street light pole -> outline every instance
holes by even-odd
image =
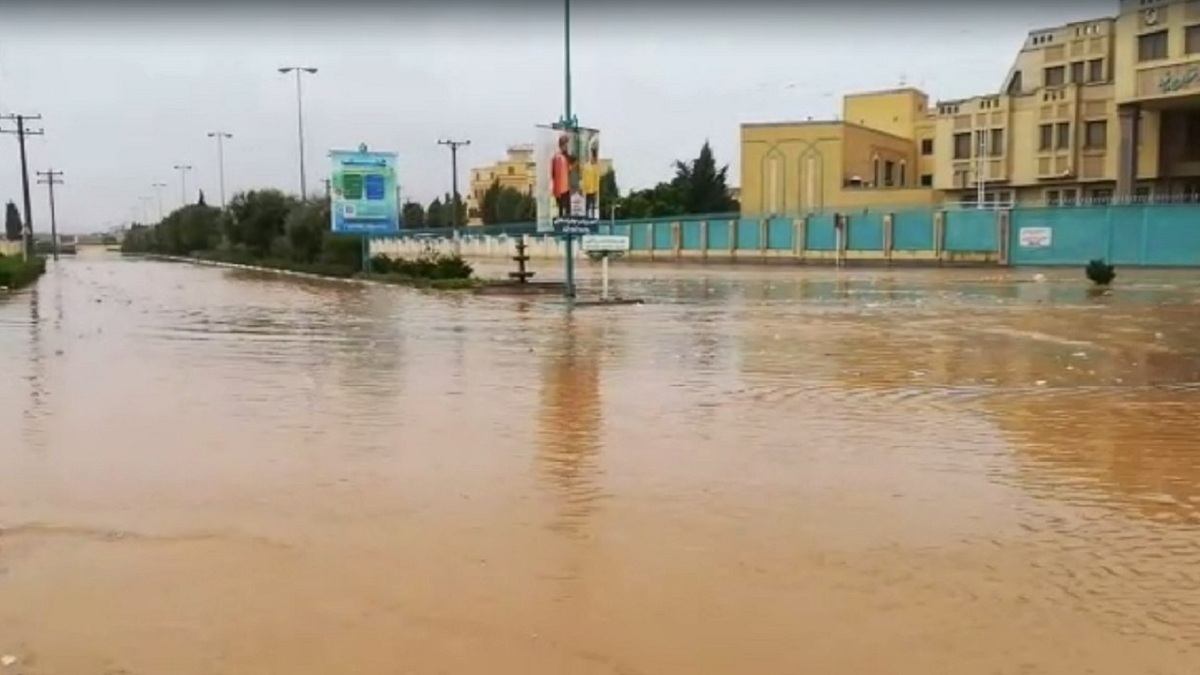
[[[151,220],[150,210],[150,204],[153,198],[148,196],[143,196],[139,198],[142,208],[141,213],[147,223]]]
[[[225,179],[224,168],[223,140],[233,138],[232,134],[221,131],[208,132],[208,137],[216,139],[217,146],[219,177],[219,188],[221,204],[222,209],[226,207]]]
[[[186,171],[190,171],[193,167],[192,165],[175,165],[174,169],[180,172],[181,182],[181,208],[187,206]]]
[[[156,182],[151,184],[151,187],[155,188],[157,196],[158,208],[160,223],[164,218],[163,194],[162,192],[163,188],[167,187],[167,184],[163,182]]]
[[[564,113],[559,125],[569,131],[576,131],[579,125],[573,114],[572,105],[570,6],[572,0],[564,0]],[[575,236],[568,230],[564,235],[565,275],[564,296],[569,301],[575,299],[575,273],[573,240]]]
[[[451,154],[452,182],[452,199],[450,224],[456,231],[460,227],[459,218],[459,205],[461,202],[458,188],[457,171],[457,152],[460,147],[469,146],[471,142],[470,140],[458,141],[446,139],[437,140],[437,144],[447,146],[450,150]]]
[[[283,74],[294,72],[296,82],[297,112],[299,155],[300,188],[302,201],[307,201],[307,193],[305,163],[303,119],[302,74],[316,74],[319,70],[314,67],[289,66],[277,68],[279,72]]]

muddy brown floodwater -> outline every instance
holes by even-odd
[[[0,653],[18,660],[4,671],[28,675],[455,674],[675,674],[1197,673],[1200,641],[1200,274],[1122,272],[1112,297],[1088,297],[1080,270],[1054,272],[1041,284],[1030,273],[617,266],[616,286],[653,304],[571,312],[546,301],[466,297],[312,282],[89,253],[54,265],[34,290],[0,299]]]

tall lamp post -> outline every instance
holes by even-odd
[[[167,184],[163,182],[156,182],[151,184],[151,187],[155,188],[157,196],[158,208],[160,222],[163,220],[164,216],[163,195],[162,190],[167,187]]]
[[[143,222],[149,223],[152,217],[151,214],[151,203],[154,198],[149,196],[143,196],[139,198],[141,205],[141,211],[142,217],[146,220]]]
[[[578,128],[578,122],[572,112],[572,101],[570,8],[571,0],[564,0],[564,110],[558,126],[564,130],[575,132]],[[574,254],[573,245],[574,235],[569,228],[564,234],[565,276],[564,296],[569,302],[576,297]]]
[[[297,104],[297,112],[299,155],[300,188],[302,201],[307,201],[307,187],[306,182],[303,121],[302,74],[316,74],[319,70],[314,67],[289,66],[277,68],[281,74],[295,73]]]
[[[194,167],[191,165],[184,164],[182,165],[175,165],[174,169],[180,172],[181,186],[181,208],[187,206],[186,174]]]
[[[216,139],[218,161],[219,181],[219,190],[221,205],[222,209],[226,207],[225,179],[224,166],[223,141],[227,139],[232,139],[233,135],[229,133],[221,131],[208,132],[208,137]]]

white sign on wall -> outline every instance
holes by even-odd
[[[630,237],[621,235],[584,235],[581,240],[581,246],[583,251],[588,252],[627,252],[630,247]]]
[[[1052,228],[1046,227],[1023,227],[1019,229],[1019,245],[1023,248],[1046,248],[1051,246],[1052,242]]]

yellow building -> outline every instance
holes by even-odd
[[[1026,203],[1069,204],[1084,200],[1189,198],[1200,195],[1200,0],[1120,0],[1118,15],[1030,32],[998,91],[967,99],[930,104],[925,93],[908,88],[846,96],[840,120],[742,125],[742,206],[746,214],[795,213],[835,209],[880,208],[985,201],[992,204]]]
[[[481,225],[482,221],[479,215],[479,209],[486,191],[493,183],[498,182],[503,187],[510,187],[527,194],[533,195],[537,173],[534,155],[535,149],[533,145],[516,145],[508,148],[505,158],[491,165],[471,169],[469,188],[464,198],[468,213],[468,225]],[[601,158],[600,163],[601,176],[611,171],[611,160]]]

